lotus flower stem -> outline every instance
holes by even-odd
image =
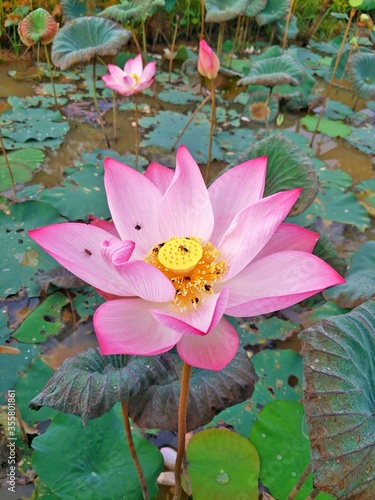
[[[283,37],[282,46],[282,53],[283,55],[286,45],[287,39],[287,35],[291,18],[292,14],[293,4],[294,4],[294,0],[291,0],[291,2],[289,8],[288,15],[287,13],[286,25]]]
[[[171,47],[171,56],[169,62],[169,68],[168,81],[170,84],[171,80],[171,76],[173,61],[173,57],[178,28],[179,24],[179,17],[177,14],[176,19],[176,24],[173,36]]]
[[[170,151],[174,151],[173,150],[183,135],[186,130],[197,114],[207,102],[211,99],[212,95],[209,93],[206,97],[194,112],[176,139],[172,146],[171,145]]]
[[[48,67],[50,74],[51,83],[53,92],[56,109],[58,108],[58,105],[56,91],[54,83],[53,70],[49,55],[48,49],[46,44],[43,44]]]
[[[204,31],[205,13],[205,4],[204,0],[201,0],[201,26],[200,35],[200,39],[201,41],[204,37]]]
[[[99,108],[96,89],[96,57],[94,57],[93,62],[93,72],[92,76],[93,90],[94,103],[98,116],[102,131],[106,140],[107,145],[110,149],[110,143],[108,138],[104,129],[104,125],[101,113]]]
[[[212,150],[213,136],[215,126],[216,116],[216,105],[215,86],[214,79],[210,81],[212,86],[211,89],[211,98],[212,96],[211,105],[212,103],[211,109],[210,132],[209,144],[207,164],[206,168],[205,177],[205,181],[207,185],[208,182],[211,163]]]
[[[356,11],[355,9],[351,9],[349,20],[347,24],[346,28],[337,56],[335,64],[329,84],[326,94],[325,98],[325,102],[323,104],[310,142],[310,147],[312,147],[314,140],[318,130],[319,125],[324,113],[326,106],[326,104],[331,92],[335,76],[344,48],[345,43],[347,38],[352,21]]]
[[[136,35],[133,28],[131,27],[128,28],[130,29],[132,36],[133,40],[136,46],[137,50],[138,53],[142,53],[142,50],[140,46]]]
[[[147,49],[146,36],[145,23],[142,19],[141,25],[142,31],[142,41],[143,49],[144,59],[147,60]]]
[[[224,22],[220,22],[222,23],[219,23],[219,29],[217,45],[217,55],[219,56],[222,50],[224,34]]]
[[[0,134],[0,143],[4,158],[4,160],[6,164],[10,178],[12,186],[12,191],[14,204],[17,201],[15,187],[15,183],[12,171],[10,165],[5,147],[3,143],[2,137]]]
[[[138,475],[140,481],[143,497],[144,500],[148,500],[149,499],[146,481],[136,452],[133,440],[129,421],[128,410],[128,402],[121,402],[123,419],[125,431],[130,453]]]
[[[308,462],[308,463],[305,469],[299,479],[290,493],[287,498],[287,500],[294,500],[295,497],[301,488],[304,484],[307,478],[311,471],[311,462]]]
[[[182,491],[181,478],[181,471],[185,448],[186,424],[187,409],[189,392],[189,386],[191,371],[192,367],[188,364],[184,363],[182,371],[180,395],[178,418],[178,446],[175,467],[175,492],[173,500],[180,500]]]

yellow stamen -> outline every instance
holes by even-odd
[[[140,77],[136,74],[133,74],[135,73],[129,75],[135,80],[136,84],[137,85],[138,85],[140,81]]]

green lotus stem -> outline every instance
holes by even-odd
[[[182,492],[181,476],[181,472],[185,448],[186,426],[186,421],[188,401],[190,376],[192,367],[186,363],[184,363],[182,371],[180,394],[178,417],[178,446],[175,467],[175,491],[173,500],[180,500]]]
[[[110,147],[110,143],[105,131],[104,126],[103,120],[101,115],[98,103],[96,88],[96,58],[94,55],[93,64],[93,72],[92,76],[93,90],[94,103],[98,116],[103,134],[106,140],[106,142],[109,149]]]
[[[182,130],[173,144],[170,149],[172,152],[176,145],[179,141],[186,130],[197,114],[202,108],[211,98],[211,94],[209,94],[206,97],[194,112]]]
[[[224,22],[220,22],[222,23],[219,23],[219,29],[217,45],[217,55],[219,56],[222,50],[224,34]]]
[[[147,60],[147,50],[146,35],[145,24],[144,20],[141,21],[142,35],[142,41],[143,49],[144,59]]]
[[[200,39],[201,41],[204,37],[204,31],[205,13],[205,4],[204,0],[201,0],[201,26],[200,35]]]
[[[123,419],[125,431],[130,453],[138,475],[140,481],[143,497],[144,500],[148,500],[149,499],[146,481],[136,452],[133,440],[129,421],[128,410],[128,402],[121,402]]]
[[[138,95],[134,94],[135,114],[135,121],[136,125],[135,130],[135,142],[136,162],[135,167],[138,172],[138,167],[139,147],[139,124],[138,126],[139,116],[138,105],[137,96]]]
[[[317,133],[320,122],[323,116],[324,112],[326,108],[326,104],[331,92],[335,76],[341,57],[351,24],[356,11],[355,9],[351,9],[349,20],[347,24],[346,29],[338,53],[335,64],[329,84],[325,97],[325,101],[322,106],[312,137],[310,143],[310,147],[312,147],[315,137]]]
[[[173,36],[171,47],[171,56],[169,62],[169,68],[168,81],[170,84],[171,80],[171,76],[173,61],[173,57],[178,28],[179,24],[179,17],[180,16],[176,15],[176,24]]]
[[[13,201],[15,202],[17,201],[15,187],[15,183],[12,171],[10,165],[5,147],[3,143],[2,137],[0,134],[0,144],[3,154],[5,162],[7,167],[11,182],[12,186]]]
[[[129,28],[131,32],[133,40],[137,48],[137,52],[140,53],[142,53],[142,50],[140,46],[136,35],[133,28],[130,25]]]
[[[216,114],[216,106],[215,85],[214,80],[215,79],[211,80],[212,87],[211,88],[211,95],[212,99],[211,102],[212,104],[211,109],[210,132],[209,144],[207,164],[206,168],[205,177],[206,184],[208,184],[210,168],[211,164],[212,148],[214,128],[215,128]]]
[[[286,500],[294,500],[295,497],[301,488],[304,484],[311,471],[311,462],[309,461],[305,469],[300,477],[298,481],[288,496]]]
[[[46,44],[43,44],[48,67],[50,74],[51,83],[54,97],[55,105],[57,109],[58,107],[58,105],[56,92],[54,82],[53,71],[49,55],[48,49]]]
[[[289,10],[287,15],[285,31],[283,36],[282,47],[282,53],[283,55],[286,45],[287,39],[287,35],[291,18],[292,14],[293,4],[294,4],[294,0],[291,0],[290,7],[289,5]]]

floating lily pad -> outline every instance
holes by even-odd
[[[365,207],[371,217],[375,218],[375,179],[370,179],[365,181],[364,181],[357,185],[355,189],[358,194],[358,198],[363,206]]]
[[[90,498],[117,498],[121,497],[138,500],[143,498],[138,476],[133,463],[126,440],[121,416],[113,410],[103,415],[100,419],[89,422],[88,426],[84,428],[80,419],[72,415],[57,414],[45,433],[33,440],[34,453],[32,463],[36,472],[43,482],[61,498],[74,498],[78,500],[86,500]],[[136,452],[146,479],[150,498],[154,498],[158,491],[156,480],[163,467],[163,461],[161,453],[136,431],[133,436]]]
[[[162,101],[168,102],[170,103],[182,105],[187,104],[194,102],[201,101],[201,97],[189,91],[188,89],[180,90],[176,88],[171,85],[165,84],[163,90],[163,91],[158,93],[158,98]]]
[[[324,320],[301,333],[300,337],[303,343],[304,372],[306,384],[304,396],[304,404],[312,450],[311,455],[315,487],[338,498],[375,498],[375,425],[374,418],[375,396],[374,388],[375,330],[375,301],[370,301],[347,314]]]
[[[206,500],[211,497],[220,500],[225,500],[243,497],[249,500],[258,500],[259,457],[256,448],[246,439],[233,432],[223,429],[208,429],[195,434],[189,442],[186,452],[188,464],[188,472],[193,495],[195,500]]]
[[[344,314],[351,311],[349,310],[351,309],[339,307],[335,302],[331,301],[326,301],[328,302],[320,303],[315,306],[310,310],[305,312],[300,315],[301,325],[302,323],[303,328],[307,328],[320,321],[329,317]]]
[[[24,343],[37,343],[45,341],[51,336],[57,335],[61,330],[63,326],[63,322],[61,316],[61,309],[69,302],[67,297],[63,294],[58,292],[49,296],[35,309],[28,315],[13,335],[13,337]]]
[[[92,316],[95,310],[98,306],[104,302],[104,300],[94,289],[90,288],[76,296],[73,300],[73,304],[75,309],[77,313],[80,317],[80,321],[87,321],[90,316]]]
[[[262,345],[266,344],[270,341],[279,340],[284,340],[300,330],[297,324],[290,321],[283,320],[274,316],[270,318],[266,319],[261,316],[255,317],[250,321],[241,321],[235,326],[240,336],[242,345],[247,346]]]
[[[352,132],[349,136],[344,138],[352,145],[357,148],[367,154],[371,155],[375,155],[375,127],[369,124],[360,128],[353,127]]]
[[[22,150],[9,153],[7,157],[14,180],[15,183],[24,183],[30,181],[33,175],[33,171],[40,167],[43,164],[45,157],[44,153],[40,150],[32,148],[27,148]],[[4,156],[0,156],[0,191],[4,191],[11,188],[11,181]]]
[[[325,118],[321,118],[319,124],[318,128],[318,132],[322,133],[330,137],[344,137],[348,136],[352,133],[352,129],[349,125],[345,124],[340,120],[335,120],[335,121]],[[300,120],[300,123],[306,127],[309,131],[313,132],[315,129],[319,118],[316,116],[311,116],[307,115]]]

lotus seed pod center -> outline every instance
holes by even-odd
[[[158,253],[158,258],[160,263],[171,271],[178,273],[186,273],[192,270],[198,263],[202,257],[203,251],[201,244],[193,239],[187,238],[172,238],[164,244]]]

